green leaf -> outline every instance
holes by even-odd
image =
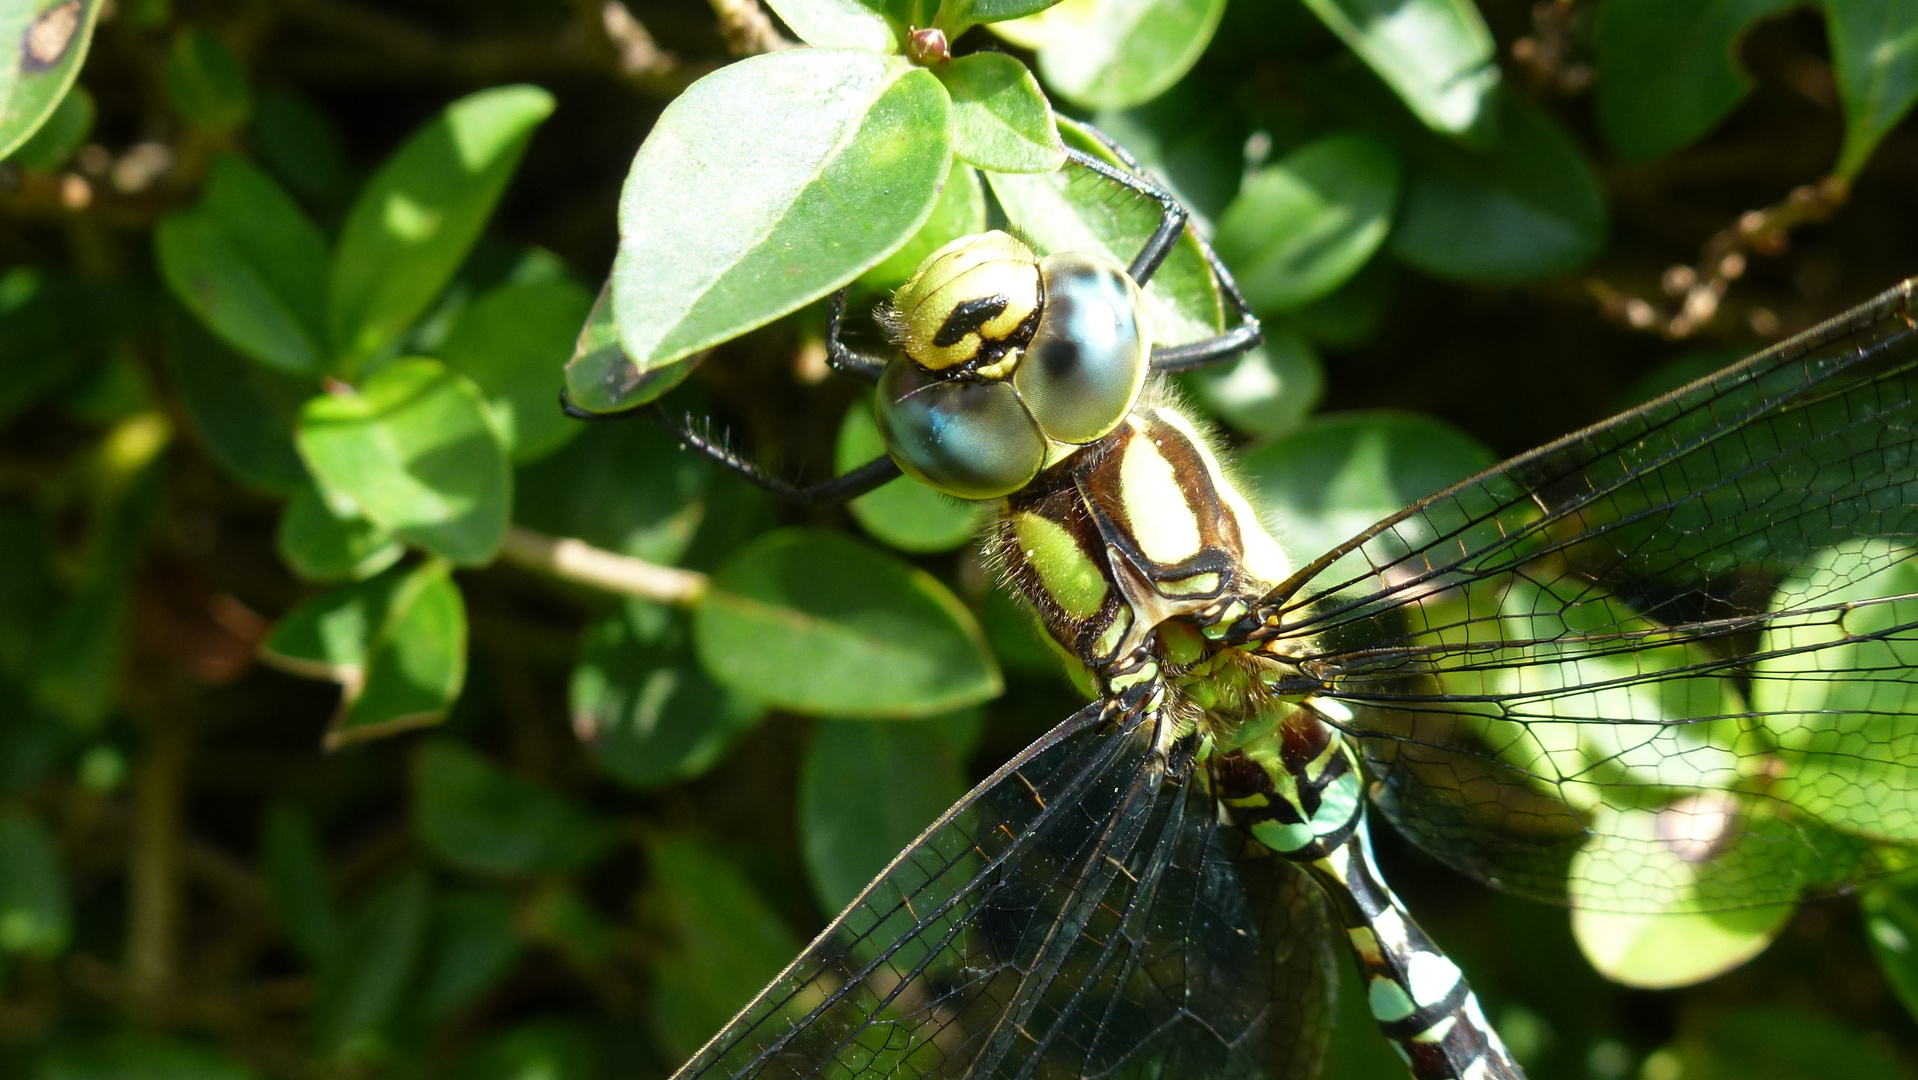
[[[1051,173],[1023,175],[988,172],[986,178],[1014,228],[1041,252],[1082,251],[1104,254],[1127,266],[1160,223],[1161,206],[1121,188],[1107,179],[1070,164]],[[1224,323],[1221,296],[1196,240],[1189,233],[1181,237],[1144,291],[1155,345],[1184,343],[1216,335]],[[1060,131],[1067,144],[1119,167],[1118,158],[1071,121],[1060,120]]]
[[[1411,149],[1401,210],[1388,244],[1394,255],[1409,265],[1439,278],[1494,284],[1521,282],[1570,271],[1597,255],[1608,229],[1604,191],[1596,174],[1572,138],[1546,113],[1513,95],[1502,95],[1496,138],[1482,149],[1431,138]]]
[[[750,58],[706,75],[666,108],[637,154],[622,193],[620,254],[613,275],[615,317],[629,358],[645,373],[770,322],[847,284],[904,244],[929,217],[950,165],[948,97],[934,76],[903,61],[856,49],[793,49]]]
[[[617,258],[614,275],[603,284],[564,368],[564,392],[570,405],[590,412],[615,413],[653,401],[681,383],[707,354],[702,352],[643,371],[625,351],[614,314],[613,283],[619,275]]]
[[[1753,21],[1797,5],[1798,0],[1699,0],[1676,4],[1661,0],[1609,0],[1599,10],[1594,33],[1597,76],[1595,108],[1600,130],[1620,156],[1630,162],[1648,162],[1686,146],[1716,126],[1749,92],[1753,83],[1737,60],[1738,41]]]
[[[271,493],[292,494],[309,480],[294,443],[293,430],[301,405],[318,389],[314,380],[286,375],[246,360],[181,311],[172,310],[165,320],[169,371],[182,408],[213,459],[246,486]]]
[[[326,354],[324,327],[327,252],[324,236],[270,176],[242,159],[223,154],[212,161],[204,197],[195,209],[163,218],[155,234],[156,255],[169,288],[179,300],[224,341],[268,367],[294,375],[317,374]]]
[[[1054,6],[1061,0],[970,0],[965,9],[966,16],[974,22],[990,23],[1024,18],[1038,14]]]
[[[501,1033],[492,1035],[461,1057],[448,1075],[463,1080],[598,1080],[603,1075],[592,1036],[573,1022],[561,1019],[548,1019],[525,1023]]]
[[[726,560],[695,612],[695,633],[700,658],[713,678],[742,695],[799,713],[876,719],[927,717],[989,700],[1004,688],[974,617],[945,587],[929,575],[836,533],[788,528],[769,534]]]
[[[557,449],[581,430],[582,425],[566,417],[557,404],[556,393],[563,380],[562,368],[571,354],[576,338],[593,307],[593,297],[570,280],[507,284],[481,296],[463,311],[436,355],[450,368],[470,378],[481,389],[506,433],[514,462],[533,461]]]
[[[511,504],[511,477],[502,436],[479,389],[468,379],[427,358],[407,358],[385,364],[355,388],[311,398],[301,411],[295,438],[304,461],[327,495],[359,507],[365,516],[407,541],[463,564],[478,565],[491,561],[503,537]]]
[[[427,874],[416,866],[387,881],[352,913],[336,958],[322,968],[312,1019],[316,1044],[322,1054],[347,1056],[366,1054],[377,1048],[378,1032],[399,1009],[418,969],[426,946],[434,890]]]
[[[650,422],[597,422],[559,452],[517,471],[514,519],[523,526],[552,536],[575,537],[597,547],[662,564],[676,564],[686,554],[707,514],[711,469],[700,456],[681,449],[673,436]]]
[[[1068,101],[1088,109],[1124,109],[1146,102],[1166,91],[1189,71],[1210,42],[1225,9],[1224,0],[1063,0],[1023,23],[997,23],[992,29],[1036,51],[1039,70],[1046,83]]]
[[[649,920],[662,929],[669,944],[651,968],[654,1028],[669,1056],[678,1061],[693,1053],[796,955],[802,944],[737,868],[700,841],[681,836],[662,836],[648,846],[651,885],[642,903]]]
[[[989,505],[956,500],[906,477],[899,477],[849,504],[852,514],[873,537],[895,548],[912,552],[947,551],[962,545],[980,530],[993,511]],[[873,413],[870,393],[855,400],[840,424],[835,457],[836,470],[843,474],[887,452]]]
[[[1918,99],[1918,0],[1823,0],[1834,68],[1846,119],[1846,134],[1835,172],[1847,178],[1856,177],[1882,138],[1899,123]]]
[[[502,980],[518,962],[522,949],[515,928],[515,904],[511,897],[495,890],[472,888],[440,893],[435,901],[431,937],[419,984],[411,998],[425,1024],[436,1028],[479,999]]]
[[[349,162],[339,134],[326,115],[308,99],[284,88],[263,93],[250,132],[250,144],[259,161],[309,202],[331,208],[345,198]]]
[[[175,35],[167,55],[163,71],[163,82],[168,96],[179,113],[192,125],[218,131],[230,131],[244,125],[252,113],[253,99],[238,60],[229,48],[215,36],[197,29],[183,29]]]
[[[821,720],[800,766],[798,805],[801,849],[820,907],[832,913],[844,908],[892,859],[967,791],[959,746],[955,746],[951,721],[942,718],[917,722],[882,724],[859,721]]]
[[[902,5],[888,0],[768,0],[767,4],[802,41],[815,47],[839,47],[883,53],[900,52],[899,31],[894,21]]]
[[[470,871],[500,875],[564,873],[583,869],[599,859],[617,838],[614,828],[562,795],[502,769],[477,751],[455,741],[436,739],[423,745],[414,759],[414,827],[426,848],[450,865]]]
[[[1500,83],[1495,42],[1472,0],[1304,0],[1305,4],[1369,66],[1430,129],[1448,135],[1462,135],[1485,122],[1490,96]]]
[[[1661,813],[1685,823],[1692,812],[1679,806],[1657,811],[1597,806],[1592,838],[1573,860],[1568,876],[1573,932],[1582,952],[1599,972],[1615,982],[1651,990],[1691,985],[1740,966],[1765,949],[1797,911],[1793,901],[1740,907],[1737,896],[1714,890],[1713,875],[1723,874],[1734,889],[1744,876],[1779,872],[1797,853],[1797,845],[1782,843],[1776,833],[1745,832],[1727,849],[1702,860],[1665,841],[1659,827]],[[1621,895],[1636,896],[1640,884],[1662,896],[1667,910],[1624,912],[1609,910]],[[1735,806],[1730,795],[1705,795]]]
[[[9,0],[0,6],[0,58],[0,159],[6,158],[41,127],[67,93],[86,56],[103,0]]]
[[[484,226],[534,132],[555,107],[551,95],[535,86],[515,85],[483,90],[452,103],[441,115],[418,131],[383,165],[357,197],[344,224],[332,268],[329,304],[331,335],[342,371],[350,373],[394,344],[447,285]]]
[[[1308,340],[1291,328],[1267,324],[1264,344],[1227,364],[1201,369],[1180,380],[1204,408],[1234,429],[1248,435],[1268,437],[1285,434],[1297,428],[1317,406],[1324,392],[1324,374],[1320,359]]]
[[[1251,175],[1220,219],[1215,244],[1250,303],[1262,316],[1290,311],[1327,295],[1355,275],[1385,240],[1399,193],[1401,169],[1395,152],[1368,134],[1344,133],[1318,139]]]
[[[35,1080],[261,1080],[259,1071],[226,1055],[222,1051],[177,1039],[146,1034],[125,1033],[89,1040],[63,1041],[50,1052],[34,1074]]]
[[[1860,905],[1870,946],[1880,971],[1908,1012],[1918,1017],[1918,901],[1913,894],[1913,879],[1909,874],[1872,884],[1860,892]]]
[[[0,813],[0,953],[25,954],[46,958],[63,952],[71,938],[71,914],[65,872],[54,837],[38,819],[18,810]]]
[[[1912,550],[1875,539],[1817,550],[1782,579],[1769,607],[1774,613],[1803,606],[1809,613],[1770,620],[1760,638],[1752,686],[1752,706],[1778,741],[1777,762],[1785,773],[1774,781],[1773,793],[1837,829],[1880,842],[1910,844],[1918,840],[1918,766],[1910,718],[1918,712],[1918,669],[1908,665],[1913,625],[1918,619],[1918,569]],[[1877,671],[1868,678],[1830,678],[1828,671]]]
[[[358,514],[357,509],[331,507],[319,489],[309,481],[299,488],[281,518],[278,535],[278,551],[285,562],[305,580],[324,582],[360,581],[372,577],[396,563],[404,553],[404,546],[389,532]]]
[[[1275,535],[1295,566],[1302,566],[1372,524],[1411,503],[1495,463],[1496,455],[1464,433],[1438,419],[1407,413],[1368,411],[1317,417],[1296,432],[1240,456],[1239,466],[1253,489],[1247,493],[1266,520],[1278,527]]]
[[[1064,148],[1048,101],[1029,68],[1004,52],[980,52],[959,58],[937,72],[952,101],[953,154],[980,168],[1011,173],[1047,172],[1064,163]]]
[[[35,133],[17,148],[6,160],[26,168],[51,171],[60,167],[79,149],[91,132],[97,113],[94,98],[85,87],[76,83],[60,100],[54,110]]]
[[[602,771],[630,788],[646,790],[699,776],[715,765],[734,743],[764,717],[764,708],[713,683],[700,668],[672,612],[641,601],[628,601],[623,610],[607,616],[589,631],[571,679],[569,697],[573,727]]]
[[[410,570],[395,569],[365,582],[334,589],[300,605],[281,620],[262,647],[262,660],[295,674],[339,682],[342,687],[341,705],[324,738],[328,748],[439,722],[461,690],[465,677],[466,625],[463,602],[443,563],[431,562]]]
[[[906,244],[858,279],[860,284],[875,291],[893,290],[903,284],[926,258],[952,240],[984,231],[986,227],[986,208],[983,188],[976,170],[956,156],[931,216]]]
[[[268,811],[263,832],[261,869],[288,940],[315,968],[325,966],[341,950],[345,932],[335,901],[331,878],[318,834],[304,813],[283,803]]]
[[[1841,1076],[1845,1080],[1901,1080],[1908,1072],[1893,1050],[1865,1031],[1808,1009],[1771,1006],[1740,1006],[1710,1013],[1681,1033],[1674,1052],[1660,1052],[1669,1075],[1691,1080],[1822,1080]]]

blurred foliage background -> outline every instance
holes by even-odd
[[[973,511],[894,486],[848,508],[792,509],[715,470],[642,421],[588,425],[563,418],[554,399],[616,248],[621,182],[661,110],[699,77],[796,36],[751,0],[0,0],[0,279],[0,1075],[54,1079],[404,1076],[560,1080],[664,1075],[711,1033],[937,812],[1082,700],[977,560]],[[1901,122],[1918,90],[1918,5],[1904,0],[1153,0],[1072,0],[1034,19],[961,37],[956,53],[1000,47],[1033,64],[1058,107],[1112,133],[1190,202],[1269,327],[1264,351],[1184,389],[1221,427],[1293,555],[1316,552],[1420,495],[1796,332],[1912,273],[1918,242],[1918,132]],[[1448,872],[1380,829],[1386,875],[1469,974],[1513,1050],[1538,1078],[1899,1077],[1918,1061],[1917,895],[1894,882],[1800,909],[1757,960],[1685,990],[1635,990],[1603,978],[1578,951],[1563,910],[1513,901]],[[818,303],[719,347],[670,401],[718,419],[782,473],[820,477],[870,456],[877,440],[855,386],[826,376]],[[1351,994],[1330,1073],[1342,1079],[1404,1075]],[[867,301],[901,279],[911,259],[867,276]],[[970,169],[950,191],[986,208]]]

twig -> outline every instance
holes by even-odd
[[[515,526],[509,530],[499,552],[502,561],[609,592],[677,605],[688,605],[700,599],[709,582],[705,574],[673,567],[661,566],[593,547],[577,539],[550,537]]]
[[[744,57],[793,47],[796,43],[788,40],[781,35],[757,0],[708,0],[718,18],[720,30],[727,44],[729,52],[736,57]]]
[[[1732,282],[1744,275],[1749,254],[1780,255],[1789,247],[1791,229],[1828,219],[1848,198],[1850,185],[1843,177],[1829,176],[1814,184],[1797,187],[1784,201],[1767,208],[1747,212],[1704,244],[1698,264],[1669,266],[1660,279],[1663,293],[1679,301],[1674,311],[1650,300],[1620,290],[1601,280],[1591,279],[1586,286],[1605,316],[1630,327],[1656,333],[1672,341],[1690,337],[1714,319]],[[1753,312],[1753,329],[1767,335],[1777,332],[1776,319],[1766,311]]]
[[[178,969],[177,951],[180,907],[180,825],[186,768],[192,740],[182,717],[171,717],[153,726],[151,742],[135,786],[128,876],[127,987],[131,998],[150,1013],[166,1012]]]
[[[1568,97],[1577,95],[1590,87],[1595,72],[1590,64],[1570,62],[1574,0],[1540,0],[1532,9],[1534,33],[1514,41],[1511,51],[1514,60],[1524,71],[1535,92],[1548,92]]]
[[[608,40],[614,48],[620,73],[630,79],[652,79],[666,74],[679,64],[678,58],[674,53],[660,49],[652,35],[620,0],[606,0],[600,11],[600,20]]]

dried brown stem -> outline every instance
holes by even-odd
[[[719,20],[719,27],[731,54],[737,58],[790,48],[796,44],[781,35],[757,0],[708,0]]]
[[[1573,97],[1591,87],[1594,71],[1590,64],[1574,62],[1571,57],[1574,0],[1540,0],[1532,9],[1534,33],[1514,42],[1511,50],[1514,61],[1520,66],[1535,93]]]
[[[1749,255],[1780,255],[1789,247],[1791,230],[1827,219],[1844,204],[1850,193],[1849,183],[1839,176],[1829,176],[1815,183],[1798,187],[1780,204],[1742,214],[1732,225],[1719,231],[1704,246],[1696,265],[1674,264],[1661,277],[1661,290],[1677,304],[1656,301],[1621,290],[1596,278],[1586,286],[1605,316],[1635,329],[1656,333],[1672,341],[1688,338],[1710,323],[1720,311],[1731,284],[1744,275]],[[1777,331],[1776,317],[1760,309],[1752,312],[1753,329],[1767,336]]]
[[[173,718],[152,727],[152,738],[134,785],[134,807],[128,866],[128,931],[126,961],[127,994],[149,1015],[166,1012],[177,979],[181,889],[181,823],[187,765],[191,752],[191,734],[183,723]]]
[[[691,604],[702,596],[707,586],[707,576],[694,571],[659,565],[599,549],[576,539],[550,537],[518,527],[510,528],[500,550],[501,561],[609,592],[677,605]]]

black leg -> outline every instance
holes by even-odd
[[[708,421],[703,431],[696,429],[688,418],[676,419],[660,405],[646,406],[655,421],[679,438],[683,444],[752,483],[786,500],[804,505],[818,505],[847,501],[869,492],[901,475],[899,467],[889,456],[882,456],[821,484],[800,487],[770,473],[734,450],[721,438],[713,438]]]
[[[848,291],[843,288],[833,294],[829,309],[826,341],[829,364],[840,372],[876,385],[885,366],[885,361],[859,353],[845,346],[840,339],[840,330]]]
[[[1127,272],[1143,287],[1168,255],[1182,233],[1187,232],[1188,212],[1172,193],[1140,174],[1137,161],[1106,135],[1089,125],[1080,126],[1125,163],[1128,170],[1120,170],[1097,158],[1067,147],[1067,160],[1159,203],[1162,209],[1161,222],[1134,259]],[[1215,337],[1181,345],[1155,347],[1152,357],[1152,370],[1168,372],[1185,371],[1232,359],[1260,345],[1263,339],[1261,325],[1227,269],[1206,240],[1194,230],[1192,234],[1209,269],[1239,321],[1231,330]]]

